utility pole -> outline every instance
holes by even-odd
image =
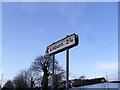
[[[107,72],[106,73],[107,84],[108,90],[109,90],[109,84],[107,83],[109,83],[108,79]]]

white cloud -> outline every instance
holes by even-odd
[[[116,62],[102,62],[104,63],[100,63],[95,66],[97,69],[105,70],[114,69],[118,69],[118,63]]]

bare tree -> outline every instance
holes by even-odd
[[[0,90],[2,89],[2,86],[0,84]]]
[[[52,75],[52,56],[40,56],[38,57],[37,57],[33,63],[32,67],[36,72],[37,70],[39,74],[42,70],[43,73],[42,82],[41,81],[42,89],[44,90],[48,90],[48,85],[50,77],[48,77]],[[60,74],[60,68],[58,63],[56,59],[55,62],[55,70],[56,74]]]
[[[39,72],[38,74],[36,70],[35,72],[32,68],[28,68],[27,70],[23,70],[17,75],[16,76],[13,81],[14,81],[16,88],[31,88],[31,89],[35,88],[35,85],[41,85],[38,83],[38,79],[41,78],[41,74]],[[40,79],[39,83],[41,81]]]
[[[38,76],[35,80],[35,86],[37,87],[41,87],[42,85],[41,84],[43,76],[42,78],[42,76]]]
[[[36,87],[34,86],[36,85],[40,87],[41,85],[41,83],[42,79],[41,81],[42,76],[40,72],[38,74],[38,71],[33,71],[35,70],[30,67],[26,72],[27,77],[29,84],[30,82],[30,87],[32,88]]]
[[[13,90],[14,88],[14,83],[10,80],[9,80],[2,86],[8,89],[9,90]]]
[[[51,63],[52,60],[52,57],[48,56],[40,56],[36,58],[33,64],[33,69],[36,71],[38,71],[38,73],[42,71],[43,71],[43,76],[41,84],[42,85],[42,89],[44,90],[48,90],[48,81],[49,73],[51,72],[48,72],[52,69],[51,66],[52,61]]]
[[[17,89],[20,88],[29,88],[30,87],[27,77],[26,71],[24,70],[22,71],[15,77],[13,81],[14,81],[15,85],[15,86]]]
[[[78,78],[82,80],[85,79],[85,76],[83,75]]]

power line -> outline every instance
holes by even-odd
[[[94,54],[106,48],[107,47],[108,47],[116,43],[118,41],[116,40],[115,40],[111,42],[95,50],[79,58],[81,59],[82,57],[82,59]]]

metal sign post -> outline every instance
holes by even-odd
[[[69,90],[69,49],[66,49],[66,90]]]
[[[69,88],[69,49],[73,47],[78,45],[79,41],[78,43],[79,39],[78,41],[78,34],[77,36],[74,32],[74,34],[68,35],[64,38],[58,41],[53,43],[46,48],[46,55],[53,55],[53,60],[52,75],[52,90],[54,90],[55,89],[54,84],[54,66],[55,54],[56,54],[65,50],[66,50],[66,90],[70,89]]]
[[[54,66],[55,58],[55,54],[53,54],[53,58],[52,65],[52,90],[54,90]]]

